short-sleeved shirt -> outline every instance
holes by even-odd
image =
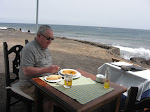
[[[19,71],[19,82],[23,84],[23,85],[26,84],[30,84],[30,81],[28,81],[32,78],[33,78],[35,77],[30,77],[24,76],[24,73],[22,67],[46,67],[51,65],[52,63],[52,61],[49,49],[48,48],[44,49],[42,48],[36,40],[35,38],[34,40],[30,42],[22,49],[21,54],[21,61]],[[48,74],[42,74],[39,76],[43,76]],[[38,77],[37,75],[36,77]]]

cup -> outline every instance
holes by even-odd
[[[103,84],[105,80],[105,76],[102,74],[97,74],[96,77],[96,81],[102,83]]]
[[[64,79],[64,87],[67,88],[71,88],[72,87],[73,75],[71,74],[65,74]]]

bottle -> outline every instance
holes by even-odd
[[[108,66],[105,73],[105,75],[104,88],[107,88],[105,89],[109,88],[110,84],[110,75],[111,77],[110,68]]]

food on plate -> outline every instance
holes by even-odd
[[[78,73],[76,71],[72,70],[63,70],[62,73],[65,74],[69,74],[76,75]]]
[[[61,79],[61,76],[59,75],[49,75],[49,77],[48,75],[46,79],[49,80],[56,80]]]

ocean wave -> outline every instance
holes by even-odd
[[[7,27],[0,27],[0,29],[7,29]]]
[[[146,49],[141,47],[142,48],[134,48],[119,46],[113,46],[119,48],[120,49],[121,57],[125,59],[130,60],[131,57],[140,57],[148,59],[150,58],[150,49]]]

